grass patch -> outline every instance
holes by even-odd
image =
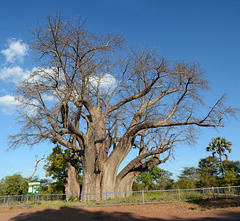
[[[203,201],[206,204],[213,200],[213,195],[210,191],[206,192],[194,190],[154,190],[145,192],[139,191],[134,191],[126,193],[104,193],[96,195],[90,195],[85,197],[90,200],[86,202],[80,201],[78,195],[74,196],[72,195],[67,198],[66,199],[66,195],[35,195],[15,196],[11,196],[3,198],[0,202],[0,207],[16,207],[39,206],[76,206],[83,207],[120,205],[134,204],[153,203],[175,202],[180,200],[184,202],[193,202],[200,206]],[[221,194],[215,193],[216,200],[220,198],[228,200],[237,198],[239,200],[232,201],[231,205],[235,207],[240,206],[240,197],[235,195],[231,191],[231,196],[226,194]],[[99,200],[91,200],[96,196]],[[227,204],[224,204],[223,207],[227,207]]]

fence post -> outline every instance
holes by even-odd
[[[67,206],[68,208],[69,197],[69,196],[70,195],[66,194]]]
[[[231,190],[229,185],[228,187],[230,195],[231,197]]]
[[[107,191],[106,193],[106,208],[107,206]]]
[[[143,204],[145,204],[144,197],[144,190],[142,190],[142,192]]]
[[[9,208],[9,194],[8,196],[8,203],[7,204]]]
[[[179,202],[181,202],[180,191],[179,187],[178,190]]]
[[[37,207],[37,194],[35,194],[35,207]]]
[[[215,199],[214,188],[215,187],[212,187],[213,197],[213,199]]]

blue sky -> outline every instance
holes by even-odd
[[[46,151],[50,155],[52,145],[47,143],[30,148],[26,146],[22,146],[15,150],[6,151],[8,147],[7,136],[17,131],[19,127],[14,122],[14,103],[13,94],[15,86],[25,73],[33,69],[36,65],[32,55],[27,45],[23,43],[31,38],[31,30],[44,20],[45,16],[59,12],[66,16],[76,17],[80,15],[87,20],[87,26],[92,32],[117,33],[126,37],[128,44],[155,47],[163,56],[173,60],[183,60],[188,61],[197,60],[207,72],[206,77],[210,84],[210,90],[205,93],[206,108],[214,103],[222,94],[227,93],[227,104],[240,108],[240,1],[236,0],[90,0],[86,1],[82,0],[50,0],[10,0],[1,2],[0,13],[0,120],[0,178],[20,172],[25,178],[31,175],[35,164],[35,155],[42,157]],[[229,160],[240,160],[240,122],[234,119],[230,119],[226,127],[216,130],[212,128],[202,129],[197,145],[191,146],[179,146],[174,149],[174,157],[165,164],[160,167],[174,173],[174,179],[180,173],[180,169],[186,166],[197,166],[199,159],[209,156],[205,149],[212,137],[222,136],[233,143],[232,152],[229,156]],[[44,179],[43,162],[35,174]],[[134,155],[130,154],[125,163]]]

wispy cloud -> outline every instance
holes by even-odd
[[[0,97],[0,108],[2,112],[8,115],[11,115],[16,113],[17,107],[18,105],[21,106],[21,110],[29,115],[35,115],[36,111],[36,108],[33,107],[38,104],[38,101],[36,100],[32,100],[34,101],[27,100],[23,97],[20,96],[18,97],[13,96],[8,94],[9,95],[7,95]],[[29,105],[24,105],[24,104],[28,104]]]
[[[12,38],[7,40],[7,45],[6,49],[1,50],[0,53],[4,55],[5,57],[5,63],[0,65],[0,80],[11,82],[15,84],[24,79],[24,77],[30,72],[27,70],[25,70],[16,63],[22,63],[24,62],[24,58],[28,53],[28,46],[27,44],[22,42],[22,40],[17,40],[14,38]]]
[[[29,74],[29,71],[25,70],[24,70],[19,66],[15,66],[11,67],[4,67],[1,69],[0,70],[0,78],[1,80],[5,80],[13,83],[16,84],[24,79],[25,76]]]
[[[14,114],[16,109],[16,107],[19,103],[14,96],[9,95],[5,95],[5,96],[0,97],[0,105],[2,112],[3,112],[8,115]]]
[[[22,63],[24,60],[24,56],[28,55],[27,54],[28,49],[28,45],[27,44],[22,42],[22,40],[17,40],[14,38],[7,40],[8,44],[7,45],[7,49],[1,50],[1,52],[4,56],[5,54],[6,62],[9,63],[13,63],[18,61],[18,62]]]

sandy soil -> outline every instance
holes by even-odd
[[[54,207],[20,208],[4,208],[0,209],[0,221],[64,221],[76,221],[74,220],[99,221],[101,220],[106,221],[112,220],[117,221],[125,221],[129,220],[136,221],[144,221],[142,220],[151,221],[178,220],[195,220],[202,221],[209,220],[213,221],[220,220],[218,221],[229,220],[240,220],[240,198],[237,199],[217,200],[194,202],[186,202],[163,204],[154,204],[140,205],[100,207],[85,208],[71,207]]]

